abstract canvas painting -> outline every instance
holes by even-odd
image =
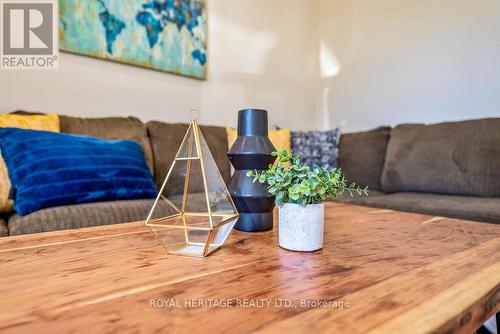
[[[207,52],[206,37],[207,33],[205,0],[59,0],[59,7],[60,14],[59,23],[59,45],[61,50],[125,63],[202,79],[206,78],[207,58]]]

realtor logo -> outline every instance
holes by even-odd
[[[0,67],[3,69],[57,69],[58,52],[57,37],[57,0],[22,1],[6,0],[0,0],[1,16],[1,42]]]

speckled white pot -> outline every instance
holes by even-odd
[[[287,203],[279,207],[279,245],[284,248],[295,251],[313,251],[321,249],[323,246],[324,222],[324,204],[317,204],[303,205]]]

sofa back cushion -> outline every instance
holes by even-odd
[[[137,142],[141,147],[144,153],[145,158],[149,168],[153,172],[153,159],[151,147],[145,125],[138,119],[134,117],[118,117],[96,118],[84,118],[60,115],[60,128],[61,132],[66,133],[82,135],[87,135],[110,140],[131,140]]]
[[[367,186],[371,189],[376,190],[381,190],[381,185],[380,180],[384,164],[386,150],[390,134],[390,127],[381,127],[370,131],[342,134],[340,138],[339,149],[339,155],[338,164],[345,174],[348,180],[362,186]]]
[[[414,124],[406,124],[400,125],[393,129],[388,147],[382,179],[382,189],[386,192],[422,192],[491,197],[500,196],[500,118],[454,122],[449,122],[430,125]]]
[[[158,188],[160,188],[168,172],[188,128],[188,124],[172,124],[155,121],[151,121],[146,124],[151,144],[154,158],[155,182]],[[227,184],[230,178],[230,165],[227,157],[228,145],[226,132],[226,128],[215,126],[201,126],[201,131],[208,145],[222,177]]]

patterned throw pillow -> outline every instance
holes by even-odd
[[[286,149],[287,151],[291,151],[291,133],[290,129],[284,128],[285,129],[271,130],[269,132],[269,138],[277,150]],[[227,127],[226,130],[228,138],[228,147],[230,148],[233,144],[237,137],[237,130],[232,128]]]
[[[60,127],[59,116],[55,113],[51,113],[46,115],[27,115],[5,114],[0,114],[0,128],[8,127],[56,132],[60,132]],[[9,195],[11,187],[11,183],[9,178],[8,171],[3,158],[0,153],[0,212],[7,212],[12,210],[13,206],[13,202],[9,199]]]
[[[338,149],[340,134],[340,130],[338,129],[323,131],[308,131],[304,132],[296,131],[292,131],[291,136],[292,150],[293,148],[294,153],[301,156],[303,164],[312,167],[318,165],[322,166],[327,165],[331,168],[337,168]]]

